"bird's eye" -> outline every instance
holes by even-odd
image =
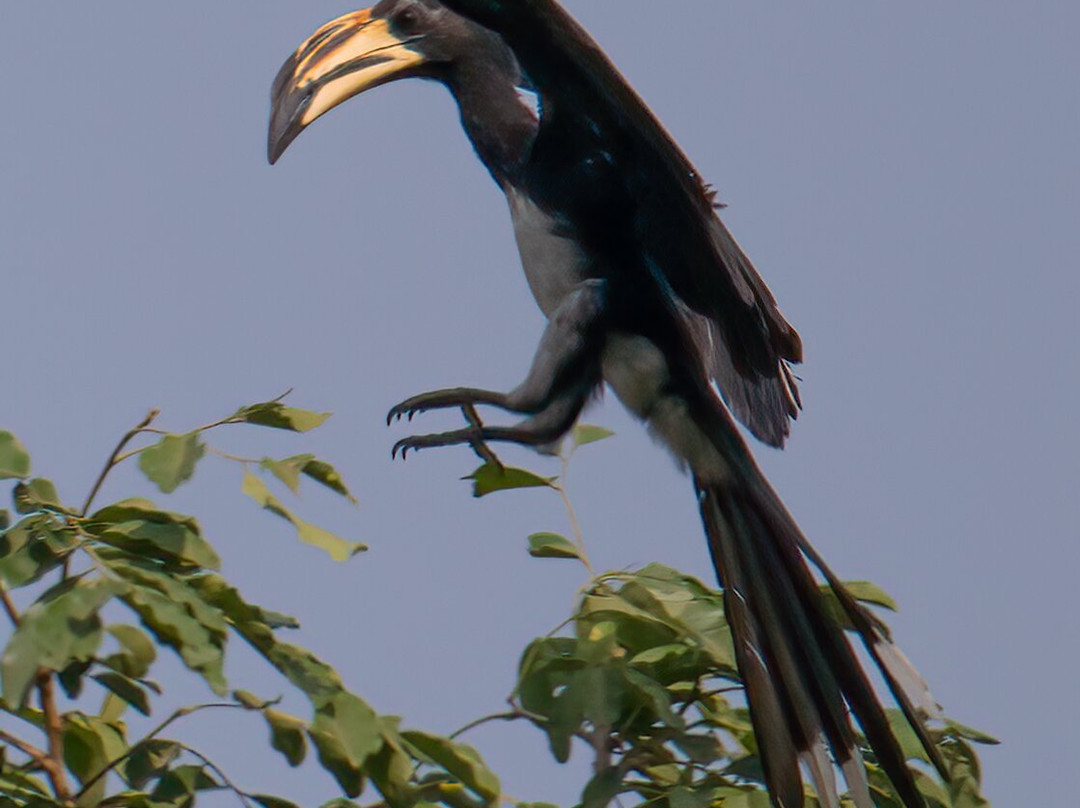
[[[419,15],[414,6],[407,6],[397,12],[393,17],[393,23],[395,28],[402,32],[407,33],[414,29],[419,21]]]

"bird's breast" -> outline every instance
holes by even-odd
[[[558,221],[520,191],[509,189],[507,195],[517,243],[526,277],[533,295],[544,314],[549,318],[565,298],[579,283],[588,277],[589,261],[584,251],[573,237],[562,232]]]

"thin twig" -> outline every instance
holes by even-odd
[[[79,799],[100,780],[130,757],[141,746],[157,736],[177,720],[207,709],[248,709],[242,705],[234,703],[210,703],[178,709],[140,740],[130,746],[124,754],[113,760],[83,784],[82,788],[75,794],[75,801]]]
[[[258,459],[244,457],[229,453],[211,446],[206,446],[207,450],[213,454],[224,459],[247,465],[259,465],[262,461]]]
[[[46,770],[50,762],[48,753],[19,738],[0,729],[0,741],[3,741],[18,749],[28,756],[39,766]]]
[[[470,445],[476,455],[486,463],[493,465],[502,471],[506,468],[498,457],[482,438],[478,437],[470,441]],[[468,423],[479,434],[484,427],[476,407],[471,402],[461,406],[462,413]]]
[[[20,624],[20,617],[9,594],[0,580],[0,601],[2,601],[3,608],[15,628],[18,628]]]
[[[558,483],[555,487],[559,494],[569,519],[577,548],[581,559],[591,577],[595,577],[596,573],[587,554],[583,535],[577,515],[566,489],[571,453],[561,456],[562,469]]]
[[[595,756],[593,768],[595,774],[599,775],[611,767],[611,749],[610,742],[611,728],[603,725],[594,725],[593,732],[588,735],[590,745],[594,748]]]
[[[545,638],[550,638],[555,636],[560,631],[564,628],[574,623],[581,615],[577,613],[566,619],[547,633]]]
[[[107,462],[96,480],[80,513],[81,516],[85,516],[109,473],[117,463],[118,459],[126,445],[152,423],[161,412],[153,408],[139,424],[124,435],[110,456]]]
[[[221,781],[223,785],[237,795],[243,805],[247,808],[251,808],[252,804],[248,794],[236,786],[227,776],[222,769],[207,757],[192,747],[178,743],[177,747],[183,750],[202,761],[205,766],[209,768]]]
[[[494,714],[486,716],[469,723],[447,737],[452,740],[482,725],[496,721],[511,721],[524,719],[536,722],[544,722],[543,717],[520,709]]]
[[[48,743],[47,765],[44,766],[56,796],[61,802],[68,802],[71,798],[71,791],[63,765],[63,727],[62,718],[57,707],[53,674],[49,671],[44,671],[39,676],[37,685]]]

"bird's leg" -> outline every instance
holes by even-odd
[[[603,310],[603,282],[594,280],[580,283],[554,312],[542,337],[529,372],[525,380],[509,393],[467,387],[448,388],[416,395],[390,409],[387,422],[406,417],[411,420],[414,415],[428,410],[473,405],[491,405],[510,412],[525,414],[538,414],[569,385],[573,385],[575,371],[587,349],[593,347],[598,323]]]
[[[577,285],[553,314],[545,331],[526,379],[508,394],[470,388],[450,388],[409,398],[391,410],[388,421],[435,408],[462,407],[471,426],[463,430],[406,439],[395,446],[395,453],[436,446],[472,443],[474,447],[485,441],[507,441],[535,447],[554,442],[568,431],[600,380],[599,360],[602,332],[601,324],[604,300],[602,281],[590,280]],[[512,412],[524,413],[531,416],[514,427],[486,427],[475,414],[475,404],[490,404]]]
[[[486,444],[490,442],[505,442],[537,448],[553,443],[563,436],[573,425],[588,399],[588,391],[581,395],[568,395],[558,398],[542,411],[513,426],[486,426],[479,422],[466,428],[440,433],[407,437],[397,442],[391,452],[394,457],[400,456],[404,459],[409,452],[423,449],[464,444],[469,443],[481,458],[488,462],[501,463]]]
[[[476,388],[459,387],[442,389],[412,396],[392,408],[386,417],[388,426],[395,420],[406,418],[411,421],[416,414],[436,409],[482,405],[492,405],[508,411],[524,412],[525,410],[515,409],[510,405],[510,394]]]

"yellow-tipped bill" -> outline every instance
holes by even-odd
[[[303,43],[281,68],[274,82],[271,95],[271,115],[267,155],[272,165],[305,127],[337,105],[366,90],[409,74],[425,62],[423,55],[409,47],[415,39],[399,37],[392,33],[386,20],[372,17],[370,10],[362,10],[345,15],[324,25]]]

